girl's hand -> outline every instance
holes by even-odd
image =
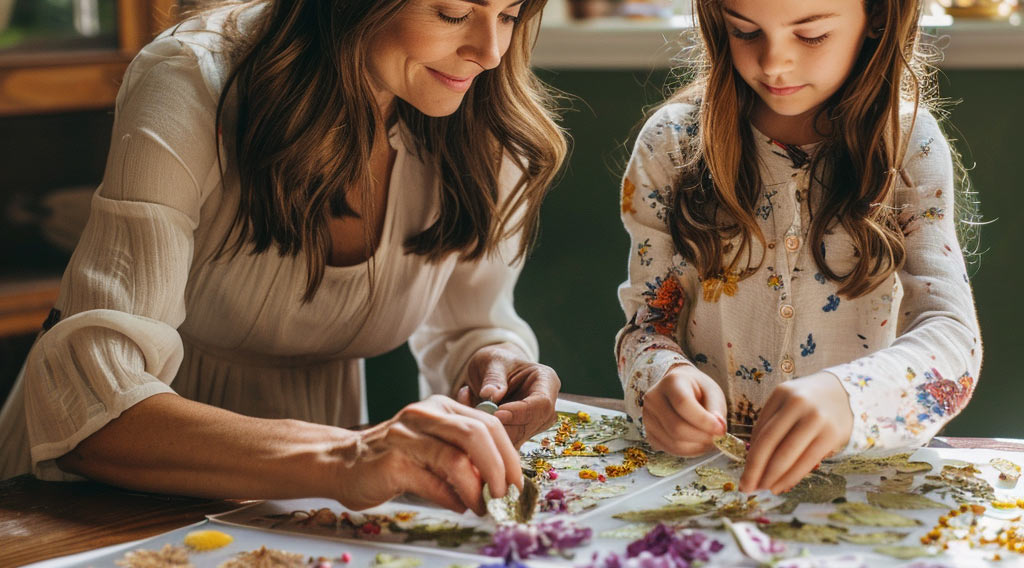
[[[753,430],[745,470],[740,482],[740,487],[745,493],[767,488],[776,494],[788,491],[807,475],[824,459],[847,444],[854,426],[847,393],[835,376],[827,373],[819,373],[807,377],[791,380],[776,387],[763,408]]]
[[[726,408],[725,397],[721,389],[713,379],[690,364],[673,367],[644,397],[643,419],[648,441],[654,449],[685,457],[700,455],[713,449],[713,439],[725,433],[727,429],[725,418]]]
[[[518,348],[510,344],[497,344],[481,348],[473,355],[468,363],[468,381],[456,395],[456,400],[465,405],[474,406],[483,400],[490,400],[500,404],[494,415],[504,426],[515,447],[519,447],[533,435],[544,430],[557,420],[555,405],[561,382],[554,370],[547,366],[530,362]]]
[[[411,493],[459,513],[469,508],[479,515],[487,513],[482,498],[483,482],[488,483],[491,494],[497,497],[506,495],[508,484],[522,485],[523,481],[518,452],[512,445],[501,423],[493,416],[457,403],[448,397],[436,395],[423,401],[408,405],[390,420],[364,431],[354,433],[351,443],[344,445],[338,456],[345,462],[338,478],[342,479],[338,500],[347,507],[357,510],[375,506],[403,493]]]

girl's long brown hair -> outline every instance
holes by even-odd
[[[236,254],[248,243],[256,254],[276,245],[281,255],[305,254],[308,270],[304,301],[310,301],[321,283],[331,246],[328,228],[329,218],[355,214],[345,191],[365,191],[362,203],[370,203],[370,153],[382,118],[371,89],[367,63],[370,41],[402,10],[405,0],[263,0],[268,5],[246,33],[239,32],[236,17],[230,17],[224,34],[234,63],[219,101],[217,119],[236,169],[241,192],[231,247],[222,247]],[[516,259],[523,257],[533,244],[538,229],[540,204],[568,152],[565,134],[555,122],[554,94],[531,73],[529,62],[545,0],[526,0],[522,5],[509,48],[498,67],[479,74],[459,109],[451,116],[432,119],[399,99],[395,118],[406,123],[427,163],[432,163],[440,179],[440,215],[433,225],[404,242],[408,253],[424,255],[434,262],[454,252],[471,261],[495,250],[501,240],[517,233],[523,234]],[[523,175],[504,203],[498,197],[498,171],[506,155],[522,165]],[[227,2],[244,8],[252,2]]]
[[[821,273],[842,284],[838,292],[850,298],[867,294],[903,266],[906,252],[893,197],[918,106],[927,104],[934,94],[934,83],[919,45],[920,2],[913,0],[865,0],[869,25],[882,27],[867,38],[847,81],[820,111],[834,126],[817,148],[809,168],[822,193],[816,201],[807,240]],[[729,39],[719,0],[695,0],[702,50],[693,58],[696,74],[691,83],[668,99],[668,103],[687,102],[699,106],[696,122],[699,132],[685,149],[686,161],[676,182],[669,225],[676,247],[704,279],[730,274],[747,277],[760,262],[751,253],[754,238],[764,247],[765,240],[754,215],[761,183],[749,120],[757,96],[732,67]],[[855,266],[847,274],[837,274],[827,264],[820,244],[837,223],[848,232],[857,255]],[[914,106],[909,122],[901,121],[901,105]]]

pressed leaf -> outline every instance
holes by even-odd
[[[650,523],[659,522],[668,522],[706,513],[710,511],[715,507],[710,503],[702,503],[693,505],[671,505],[660,508],[625,512],[613,515],[614,518],[629,522],[646,522]]]
[[[713,441],[714,445],[724,454],[731,459],[738,462],[745,462],[747,455],[747,450],[746,443],[739,438],[729,433],[717,437]]]
[[[707,466],[696,467],[695,472],[699,477],[699,484],[707,489],[722,489],[725,483],[731,483],[738,486],[738,479],[733,475],[721,469]]]
[[[839,474],[813,471],[789,491],[781,495],[786,499],[799,502],[814,503],[822,503],[831,502],[846,495],[846,478]]]
[[[910,533],[891,531],[883,531],[879,532],[859,533],[847,533],[839,536],[840,540],[853,544],[864,545],[889,545],[898,542],[906,537]]]
[[[887,511],[887,510],[864,503],[849,502],[838,505],[835,511],[828,515],[829,519],[843,524],[867,526],[900,527],[918,526],[922,524],[920,521]]]
[[[905,546],[879,546],[872,549],[877,553],[903,560],[909,560],[914,558],[936,556],[938,553],[930,547],[921,545],[907,545]]]
[[[650,455],[646,466],[649,473],[656,477],[666,477],[674,474],[687,468],[690,460],[662,452],[655,452]]]
[[[773,522],[761,527],[761,531],[774,538],[783,540],[800,542],[812,544],[838,544],[840,535],[847,533],[848,529],[834,526],[800,522],[797,518],[789,522]]]
[[[870,504],[888,509],[946,509],[948,505],[931,499],[922,495],[914,493],[882,492],[868,492],[867,499]]]

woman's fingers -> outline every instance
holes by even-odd
[[[547,428],[557,420],[555,404],[560,387],[560,382],[553,370],[542,365],[532,365],[515,373],[509,383],[509,389],[505,398],[511,400],[501,404],[495,414],[509,433],[514,445],[519,446],[532,435]]]
[[[452,405],[452,411],[467,420],[473,420],[482,424],[486,428],[487,439],[497,451],[500,457],[500,461],[494,462],[498,470],[504,472],[502,478],[506,484],[513,484],[522,487],[523,483],[523,477],[519,454],[509,437],[502,422],[496,417],[466,406]],[[496,485],[491,483],[490,488],[494,496],[503,496],[504,492],[498,494]]]

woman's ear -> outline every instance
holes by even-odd
[[[867,30],[866,34],[868,38],[874,39],[878,39],[882,36],[885,29],[885,14],[883,13],[884,1],[880,0],[868,0],[865,4],[867,14]]]

